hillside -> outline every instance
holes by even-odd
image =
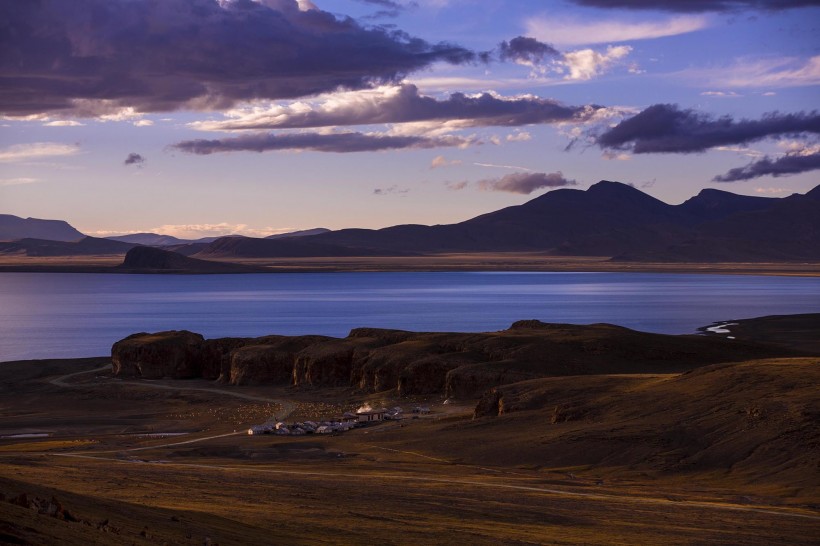
[[[70,242],[26,238],[10,242],[0,243],[0,254],[44,257],[74,256],[111,255],[124,254],[136,245],[131,243],[127,243],[100,238],[88,237],[83,237],[79,240]]]
[[[22,218],[12,215],[0,214],[0,241],[11,241],[19,239],[39,239],[55,241],[76,241],[86,236],[66,222],[61,220],[45,220],[33,218]]]

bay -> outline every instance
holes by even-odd
[[[717,321],[776,314],[820,312],[820,278],[692,274],[608,273],[439,272],[427,273],[332,273],[223,275],[130,275],[50,273],[0,273],[0,361],[109,355],[112,343],[135,332],[185,329],[201,333],[206,337],[317,334],[344,336],[354,327],[394,328],[419,331],[493,331],[507,328],[513,321],[525,319],[582,324],[608,322],[643,331],[674,334],[694,333],[697,328]]]

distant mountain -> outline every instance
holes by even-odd
[[[302,230],[279,234],[276,234],[265,237],[265,238],[270,240],[287,238],[308,236],[317,235],[332,231],[326,228],[314,228],[312,229]]]
[[[146,246],[137,246],[128,251],[123,262],[117,269],[132,273],[183,273],[187,274],[196,273],[254,273],[270,271],[262,268],[237,264],[214,262],[187,257],[177,253],[157,248]]]
[[[172,236],[153,233],[135,233],[118,236],[112,236],[106,237],[106,239],[123,242],[131,243],[148,246],[167,247],[165,246],[199,243],[211,243],[220,237],[209,237],[192,240],[186,239],[182,239]]]
[[[102,238],[84,237],[78,241],[71,242],[26,238],[11,242],[0,242],[0,255],[6,254],[43,257],[52,256],[111,255],[124,254],[136,245]]]
[[[602,181],[585,190],[557,189],[522,204],[478,216],[460,223],[445,225],[400,225],[377,230],[363,229],[346,229],[335,231],[319,228],[261,238],[235,236],[189,241],[157,234],[136,234],[106,239],[87,238],[75,243],[48,241],[30,238],[0,245],[0,252],[45,256],[124,253],[136,244],[159,246],[186,256],[227,259],[321,257],[388,256],[469,252],[535,252],[559,256],[601,256],[620,261],[720,262],[820,261],[820,186],[802,195],[796,194],[783,198],[744,196],[714,189],[706,189],[680,205],[669,205],[629,185],[610,181]],[[6,215],[0,218],[10,225],[22,222],[52,222],[81,235],[63,222],[23,219]],[[103,242],[129,246],[105,247]]]
[[[31,238],[58,241],[76,241],[86,236],[66,222],[61,220],[47,220],[32,218],[23,218],[6,214],[0,214],[0,241],[11,241],[19,239]]]
[[[148,246],[158,247],[181,247],[181,245],[208,244],[224,237],[208,237],[193,239],[183,239],[168,235],[153,233],[135,233],[122,235],[105,237],[112,240]],[[331,230],[324,228],[314,228],[267,236],[265,239],[279,239],[317,235],[329,232]],[[242,235],[230,235],[225,237],[245,237]],[[175,249],[169,248],[170,251]]]

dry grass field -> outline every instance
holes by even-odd
[[[797,358],[711,366],[680,375],[631,375],[546,378],[502,387],[502,414],[473,418],[476,399],[445,402],[439,397],[394,398],[390,392],[365,395],[346,389],[307,390],[282,387],[227,387],[204,381],[123,381],[112,378],[104,359],[4,363],[0,388],[0,456],[0,543],[19,544],[654,544],[813,544],[820,529],[819,359]],[[341,435],[247,436],[247,427],[276,415],[291,420],[333,416],[367,402],[373,405],[430,405],[431,414],[362,428]],[[45,434],[49,436],[8,438],[20,434]]]

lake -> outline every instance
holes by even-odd
[[[364,326],[426,331],[490,331],[504,329],[518,319],[584,324],[606,322],[644,331],[679,334],[688,333],[716,321],[776,314],[820,312],[820,278],[760,276],[628,273],[411,272],[407,273],[370,272],[237,275],[138,275],[47,273],[0,273],[0,361],[27,359],[96,356],[109,354],[112,343],[134,332],[186,329],[211,337],[281,334],[320,334],[344,337],[351,328]]]

